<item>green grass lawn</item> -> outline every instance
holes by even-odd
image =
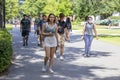
[[[107,26],[100,25],[96,25],[96,27],[98,35],[102,35],[100,34],[105,35],[115,35],[113,36],[99,36],[100,40],[103,41],[108,42],[112,44],[119,45],[120,47],[120,41],[119,43],[120,39],[120,36],[116,36],[119,35],[120,35],[120,29],[110,29],[112,30],[107,29]],[[75,25],[71,26],[74,27],[71,29],[76,30],[80,30],[76,32],[81,34],[83,29],[83,27],[79,24],[80,25]]]
[[[105,36],[103,37],[99,37],[99,40],[101,40],[105,42],[106,42],[120,46],[120,37],[115,37],[109,36]]]
[[[120,35],[120,29],[115,29],[111,30],[105,29],[103,30],[97,29],[97,33],[100,34],[112,35],[113,34]]]
[[[97,33],[99,34],[103,34],[107,35],[111,34],[109,35],[114,34],[119,34],[120,36],[120,29],[110,29],[112,30],[107,29],[107,26],[104,26],[96,25]],[[72,25],[72,29],[74,30],[78,30],[82,31],[83,30],[83,26],[79,25]]]
[[[6,29],[8,30],[12,30],[12,26],[14,25],[11,24],[6,24]]]

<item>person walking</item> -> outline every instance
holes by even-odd
[[[43,18],[44,19],[40,21],[41,25],[40,23],[40,30],[39,28],[40,32],[40,34],[41,36],[40,35],[41,39],[41,43],[45,42],[44,41],[44,37],[41,33],[42,33],[42,30],[43,24],[47,22],[47,17],[44,13]],[[42,46],[43,46],[43,45],[42,44]]]
[[[23,18],[20,23],[20,32],[22,33],[23,41],[23,46],[28,46],[28,39],[29,33],[31,30],[31,24],[29,19],[28,21],[28,18],[26,14],[25,15],[24,13]]]
[[[58,39],[60,51],[60,60],[61,60],[65,59],[63,57],[64,49],[65,35],[67,29],[66,26],[66,22],[64,21],[65,15],[62,13],[59,14],[60,20],[58,22]]]
[[[107,21],[108,27],[108,29],[111,29],[112,23],[112,21],[109,17],[108,19],[108,23]]]
[[[50,73],[54,73],[54,71],[52,69],[54,57],[55,52],[56,48],[57,44],[58,45],[57,30],[58,28],[56,23],[55,22],[55,16],[52,12],[50,15],[49,13],[48,20],[47,22],[43,24],[42,33],[42,34],[45,38],[44,39],[44,45],[45,51],[44,64],[42,68],[42,71],[45,72],[46,72],[47,68],[47,64],[49,60],[48,72],[49,71]]]
[[[90,52],[91,46],[93,39],[93,30],[97,39],[98,39],[96,28],[95,24],[92,22],[92,17],[88,17],[88,19],[84,26],[82,36],[83,34],[82,39],[84,39],[85,45],[85,54],[82,54],[86,57],[89,57],[90,56]]]
[[[72,31],[72,27],[70,18],[68,17],[67,16],[66,21],[67,30],[66,33],[66,41],[70,42],[70,31]]]
[[[42,38],[40,32],[41,30],[40,29],[42,25],[42,21],[43,19],[42,15],[40,15],[38,16],[40,17],[35,19],[35,23],[34,23],[37,27],[36,31],[38,39],[38,46],[42,46]]]

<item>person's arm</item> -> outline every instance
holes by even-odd
[[[64,31],[64,35],[67,31],[67,24],[65,22]]]
[[[85,38],[84,37],[86,26],[86,22],[83,27],[82,35],[81,39]]]
[[[31,33],[31,21],[29,19],[30,25],[30,30],[29,30]]]
[[[94,23],[94,31],[96,38],[97,40],[98,38],[96,27]]]
[[[72,31],[72,23],[70,21],[71,33]]]
[[[56,28],[56,33],[55,33],[57,41],[57,46],[59,46],[58,43],[58,25]]]
[[[20,23],[20,32],[22,32],[22,20]]]
[[[51,33],[45,33],[46,24],[43,24],[42,29],[42,35],[47,36],[53,36],[53,33],[49,32]]]

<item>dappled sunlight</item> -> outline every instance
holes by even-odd
[[[22,75],[18,75],[12,78],[12,80],[16,79],[14,80],[21,80],[19,79],[24,78],[24,75],[20,74]],[[11,78],[6,78],[7,80],[11,80]]]
[[[112,50],[110,50],[107,48],[103,48],[103,46],[99,45],[98,46],[99,42],[97,41],[92,42],[94,43],[91,52],[91,57],[85,58],[84,56],[83,58],[84,50],[84,42],[80,40],[80,35],[74,35],[76,34],[72,35],[71,36],[71,42],[66,42],[65,45],[64,59],[65,60],[61,61],[58,59],[60,55],[59,54],[59,49],[58,47],[57,53],[57,57],[54,61],[53,69],[55,72],[54,74],[50,74],[47,70],[47,72],[42,72],[43,61],[44,59],[45,53],[44,48],[38,47],[37,44],[36,38],[37,37],[33,38],[34,35],[30,35],[29,46],[25,47],[22,46],[22,42],[21,38],[17,36],[13,36],[13,40],[14,46],[13,44],[14,55],[14,59],[11,68],[9,69],[9,73],[5,80],[108,80],[119,80],[120,70],[119,65],[117,66],[118,63],[117,60],[119,57],[115,54],[112,53]],[[115,61],[110,61],[114,55],[114,58],[116,55]],[[100,43],[101,45],[101,42]],[[115,67],[116,66],[118,67]],[[111,79],[110,78],[111,76]]]

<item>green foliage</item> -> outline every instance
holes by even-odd
[[[100,40],[113,44],[120,46],[120,43],[117,43],[120,41],[120,37],[118,36],[119,37],[115,36],[102,36],[101,35]]]
[[[44,13],[48,15],[50,13],[55,13],[53,14],[57,15],[62,12],[67,16],[72,14],[73,13],[71,7],[72,9],[72,3],[68,0],[58,0],[60,1],[56,0],[26,0],[22,6],[21,7],[22,12],[29,15],[34,16],[35,16],[40,13]]]
[[[119,17],[111,17],[112,25],[113,26],[118,26],[118,25],[120,21]],[[95,22],[96,24],[101,25],[108,25],[108,20],[106,19],[102,20],[99,20]]]
[[[27,14],[32,16],[36,16],[38,13],[42,13],[44,6],[45,8],[46,0],[26,0],[23,4],[20,9],[21,9],[22,13]]]
[[[73,8],[74,6],[73,10],[75,15],[76,13],[76,16],[82,19],[86,16],[93,15],[109,15],[110,16],[114,11],[118,11],[119,13],[120,9],[120,5],[118,4],[120,4],[120,0],[77,0],[73,2]]]
[[[13,25],[11,24],[4,24],[6,25],[6,29],[9,31],[10,30],[12,30]]]
[[[46,5],[43,10],[43,12],[47,14],[48,15],[50,13],[58,14],[59,13],[58,8],[58,2],[57,4],[56,0],[48,0],[46,3]]]
[[[116,20],[120,20],[120,16],[112,16],[109,18]]]
[[[4,29],[0,29],[0,72],[1,72],[8,68],[8,67],[11,63],[12,53],[13,53],[12,48],[12,40],[11,35],[7,32],[8,31]]]
[[[6,12],[5,16],[6,20],[13,19],[11,18],[15,17],[19,15],[19,7],[18,0],[6,0],[5,6],[6,8]]]
[[[106,19],[104,20],[99,20],[95,22],[96,24],[101,25],[107,25],[108,20]]]

